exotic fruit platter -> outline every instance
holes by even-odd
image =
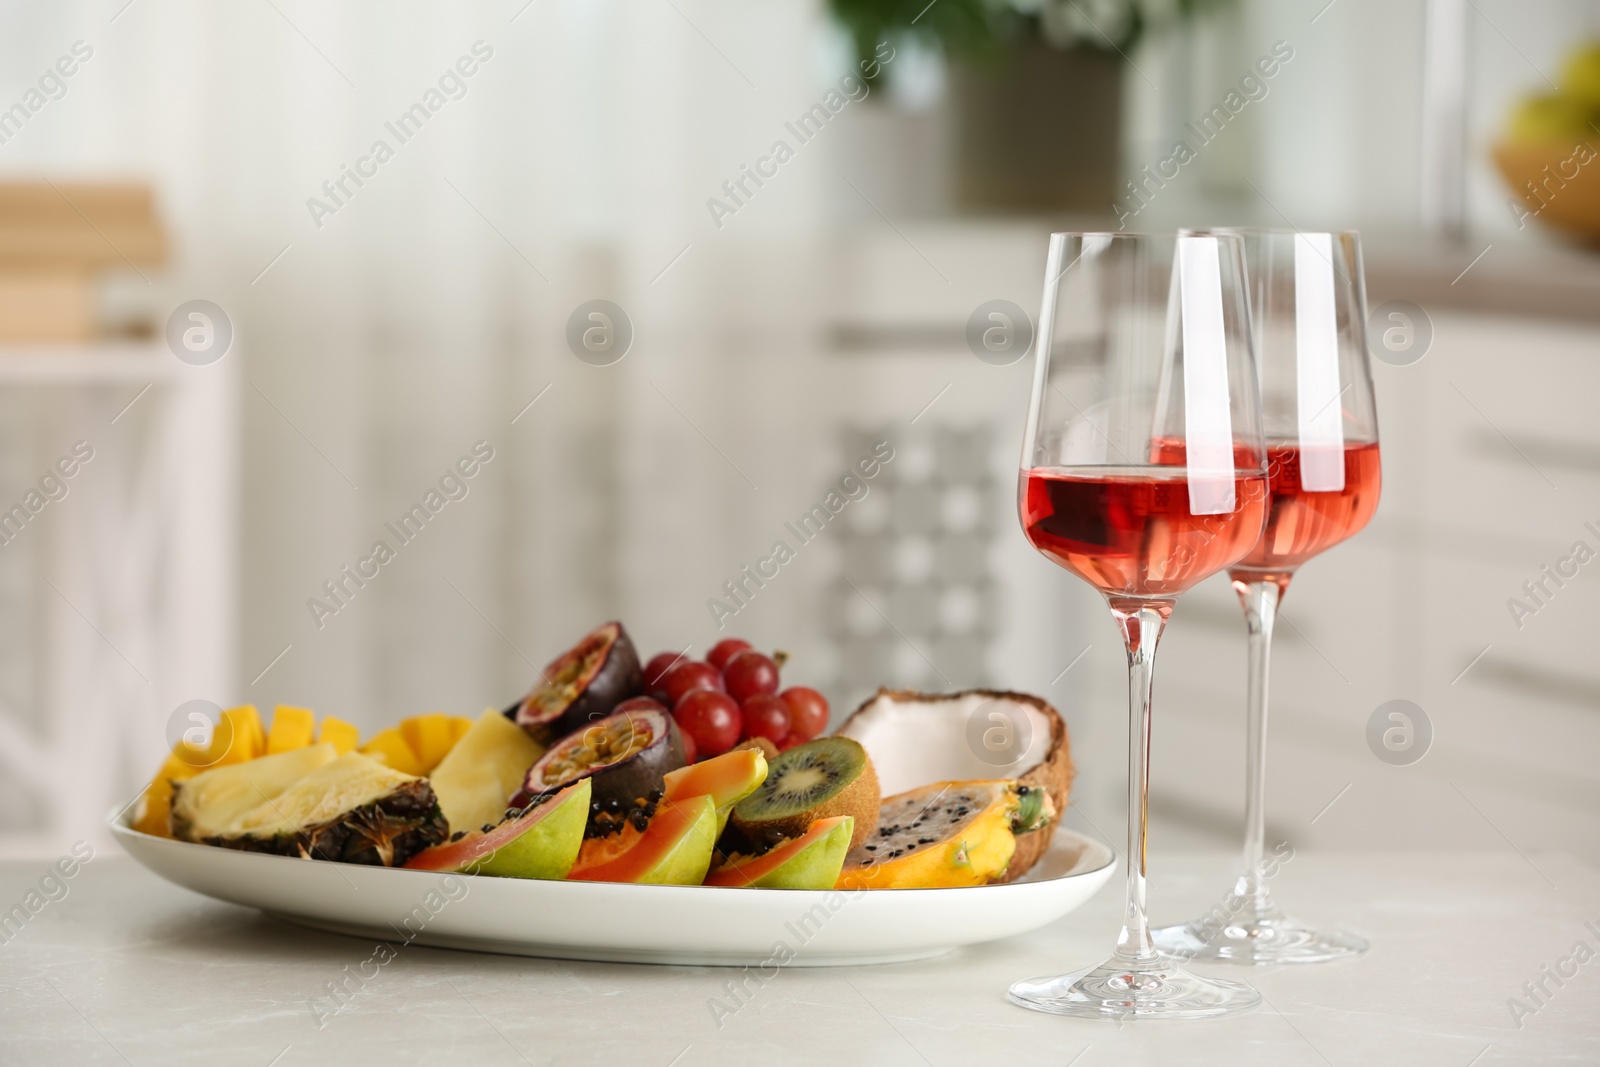
[[[413,716],[362,741],[354,725],[301,708],[278,706],[266,724],[253,706],[225,710],[203,745],[180,739],[147,787],[111,824],[126,849],[158,874],[190,889],[318,928],[449,947],[538,955],[651,962],[770,963],[780,945],[787,964],[829,964],[917,958],[1038,927],[1083,903],[1109,876],[1113,855],[1105,845],[1061,828],[1074,773],[1065,721],[1042,698],[991,689],[939,694],[882,689],[829,733],[830,707],[820,691],[780,680],[787,657],[727,638],[700,660],[667,651],[643,663],[623,625],[609,621],[551,662],[522,699],[471,720],[439,713]],[[990,743],[997,724],[1010,748]]]

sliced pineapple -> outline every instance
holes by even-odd
[[[272,755],[305,747],[312,744],[315,733],[315,715],[309,709],[279,705],[274,710],[272,722],[266,741],[266,755]]]
[[[498,710],[487,710],[471,727],[428,776],[452,830],[472,831],[500,821],[510,798],[521,786],[528,769],[543,754],[544,748]]]
[[[339,755],[343,755],[359,747],[359,730],[352,724],[333,716],[324,716],[317,740],[333,743]]]
[[[241,850],[372,865],[397,866],[423,848],[441,843],[448,834],[446,822],[428,780],[408,775],[360,753],[349,752],[300,779],[277,796],[242,814],[221,834],[207,838],[208,843]]]
[[[322,743],[256,759],[248,762],[206,770],[185,781],[178,781],[172,788],[170,822],[172,835],[182,840],[197,841],[222,833],[239,817],[278,796],[295,782],[336,759],[332,744]]]

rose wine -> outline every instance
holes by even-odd
[[[1240,472],[1235,478],[1235,511],[1225,514],[1191,515],[1187,471],[1180,465],[1136,467],[1033,468],[1022,472],[1022,524],[1029,541],[1042,553],[1111,597],[1170,598],[1241,559],[1259,539],[1266,513],[1266,475]]]
[[[1299,446],[1276,441],[1268,446],[1268,473],[1271,500],[1264,532],[1252,551],[1231,568],[1229,576],[1239,581],[1270,579],[1284,584],[1295,569],[1306,560],[1347,539],[1366,525],[1376,509],[1380,492],[1380,456],[1378,443],[1346,443],[1344,450],[1344,489],[1317,493],[1306,490],[1301,484],[1301,456]]]

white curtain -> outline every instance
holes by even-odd
[[[814,3],[670,0],[633,4],[570,0],[468,4],[258,2],[229,4],[113,0],[107,4],[1,5],[0,69],[31,78],[82,40],[93,54],[0,153],[4,177],[137,178],[153,182],[176,254],[168,268],[116,281],[114,305],[141,310],[159,326],[177,303],[200,296],[224,307],[236,325],[244,460],[239,670],[229,691],[176,697],[307,705],[373,727],[431,707],[464,713],[514,697],[555,653],[604,617],[622,616],[639,635],[643,655],[710,635],[704,601],[757,550],[795,497],[775,498],[774,483],[814,486],[832,472],[825,448],[832,431],[813,420],[816,299],[809,269],[827,155],[805,152],[718,229],[705,204],[827,87],[830,42]],[[614,367],[580,363],[563,340],[568,313],[594,297],[621,304],[634,323],[633,349]],[[408,546],[385,531],[481,440],[494,457]],[[319,627],[308,604],[382,538],[397,556]],[[438,105],[404,142],[390,127],[416,103]],[[393,158],[367,160],[382,139]]]

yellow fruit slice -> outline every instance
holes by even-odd
[[[235,819],[270,801],[298,781],[336,758],[332,744],[322,743],[262,757],[242,764],[210,769],[172,786],[170,825],[175,836],[185,841],[202,841],[223,833]]]
[[[474,726],[474,721],[471,717],[454,716],[451,719],[451,749]]]
[[[324,716],[317,741],[325,741],[333,743],[339,755],[343,755],[359,747],[359,730],[352,724],[333,716]]]
[[[882,800],[879,831],[848,855],[835,887],[839,889],[895,888],[935,888],[983,885],[1003,878],[1017,845],[1013,825],[1022,810],[1018,786],[1013,780],[974,780],[936,783]]]
[[[491,709],[486,711],[429,775],[431,784],[452,830],[473,831],[485,824],[497,824],[504,815],[508,801],[520,788],[529,768],[543,754],[544,748],[498,710]]]
[[[404,774],[419,777],[424,774],[420,760],[398,728],[390,728],[377,733],[359,750],[363,754],[369,756]]]
[[[187,780],[197,774],[197,769],[175,752],[168,756],[145,791],[141,809],[133,823],[133,828],[143,833],[161,837],[172,838],[169,822],[173,780]]]
[[[315,715],[309,709],[279,705],[274,710],[271,728],[267,736],[266,755],[273,755],[309,746],[313,741],[315,730]]]
[[[431,713],[407,718],[401,721],[398,727],[400,733],[416,757],[422,769],[416,774],[427,774],[443,759],[453,745],[453,728],[450,716],[442,713]]]
[[[222,711],[222,719],[214,734],[206,766],[221,766],[246,762],[266,753],[266,738],[257,710],[253,705],[245,705]]]

